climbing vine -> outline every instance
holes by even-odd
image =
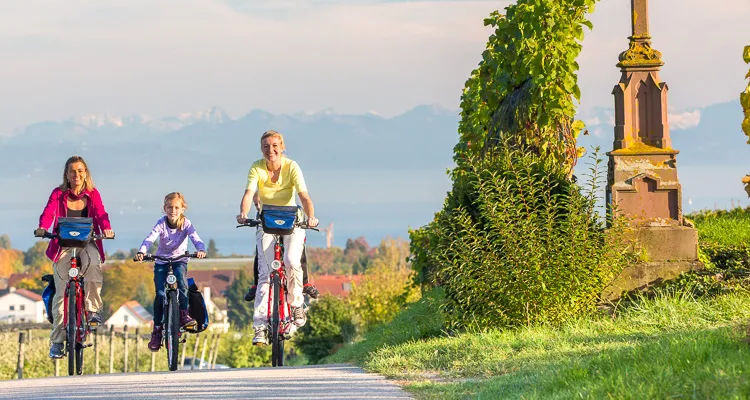
[[[576,60],[581,50],[585,27],[593,28],[586,14],[592,11],[597,0],[519,0],[515,5],[507,6],[505,15],[495,10],[483,23],[495,28],[482,55],[482,60],[466,82],[461,103],[460,139],[454,150],[456,161],[460,167],[468,157],[485,155],[501,143],[525,148],[556,161],[571,171],[581,152],[576,145],[576,138],[584,128],[583,121],[574,121],[576,101],[580,101],[580,89],[577,82],[578,64]]]
[[[744,132],[748,137],[747,143],[750,144],[750,81],[744,92],[740,93],[740,100],[744,113],[744,119],[742,123],[742,128]],[[746,175],[742,181],[745,185],[745,189],[749,197],[750,195],[750,175]],[[750,46],[746,46],[744,49],[743,58],[746,63],[750,64]],[[750,71],[746,74],[746,78],[750,78]]]

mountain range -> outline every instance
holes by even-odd
[[[445,171],[452,166],[452,149],[456,142],[459,112],[423,104],[389,119],[373,113],[358,115],[343,115],[330,111],[276,115],[257,109],[235,119],[219,108],[158,118],[142,115],[120,116],[97,114],[31,124],[0,138],[0,158],[9,173],[0,176],[0,185],[6,188],[0,199],[0,233],[8,232],[20,248],[33,242],[30,234],[52,188],[60,183],[64,161],[74,153],[86,158],[119,235],[112,248],[135,248],[160,215],[162,196],[171,191],[183,191],[189,203],[188,214],[204,238],[215,238],[221,251],[250,253],[252,236],[234,229],[234,220],[250,163],[260,158],[259,137],[267,129],[277,129],[285,135],[288,156],[301,164],[322,225],[334,224],[334,244],[341,245],[350,237],[364,236],[375,244],[384,236],[406,236],[407,228],[426,224],[440,208],[451,183]],[[679,150],[678,162],[686,213],[693,209],[729,206],[730,201],[746,202],[739,178],[750,171],[750,148],[740,130],[742,112],[738,102],[728,102],[673,116],[672,131],[673,147]],[[589,135],[579,137],[579,146],[600,146],[603,152],[612,149],[612,109],[598,108],[578,116],[586,121]],[[322,235],[309,233],[310,245],[323,245]],[[586,166],[586,157],[580,161],[577,173]]]

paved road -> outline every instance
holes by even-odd
[[[3,381],[0,385],[0,399],[178,399],[363,399],[409,399],[413,398],[398,386],[377,375],[367,373],[358,367],[342,364],[320,366],[186,371],[95,375]]]

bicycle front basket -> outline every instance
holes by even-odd
[[[293,232],[297,218],[297,212],[298,208],[295,206],[279,206],[263,205],[261,215],[262,228],[265,233],[283,235],[288,235]]]
[[[83,248],[87,246],[93,235],[93,218],[79,218],[60,218],[58,227],[58,237],[60,246],[65,247],[72,247]]]

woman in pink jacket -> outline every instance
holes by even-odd
[[[66,160],[62,184],[53,190],[40,217],[39,226],[34,235],[43,236],[47,231],[58,232],[58,219],[62,217],[89,217],[93,219],[94,233],[114,238],[108,215],[103,205],[101,197],[92,180],[86,163],[82,157],[74,156]],[[50,358],[62,358],[64,354],[65,331],[62,322],[64,290],[67,283],[70,266],[71,251],[60,246],[57,239],[51,239],[45,254],[54,262],[53,271],[56,290],[51,307],[53,311],[53,329],[51,335]],[[79,252],[81,272],[84,276],[85,306],[89,313],[88,320],[90,324],[101,324],[102,320],[99,311],[102,306],[101,296],[102,278],[101,265],[105,259],[102,241],[93,241],[86,248]]]

